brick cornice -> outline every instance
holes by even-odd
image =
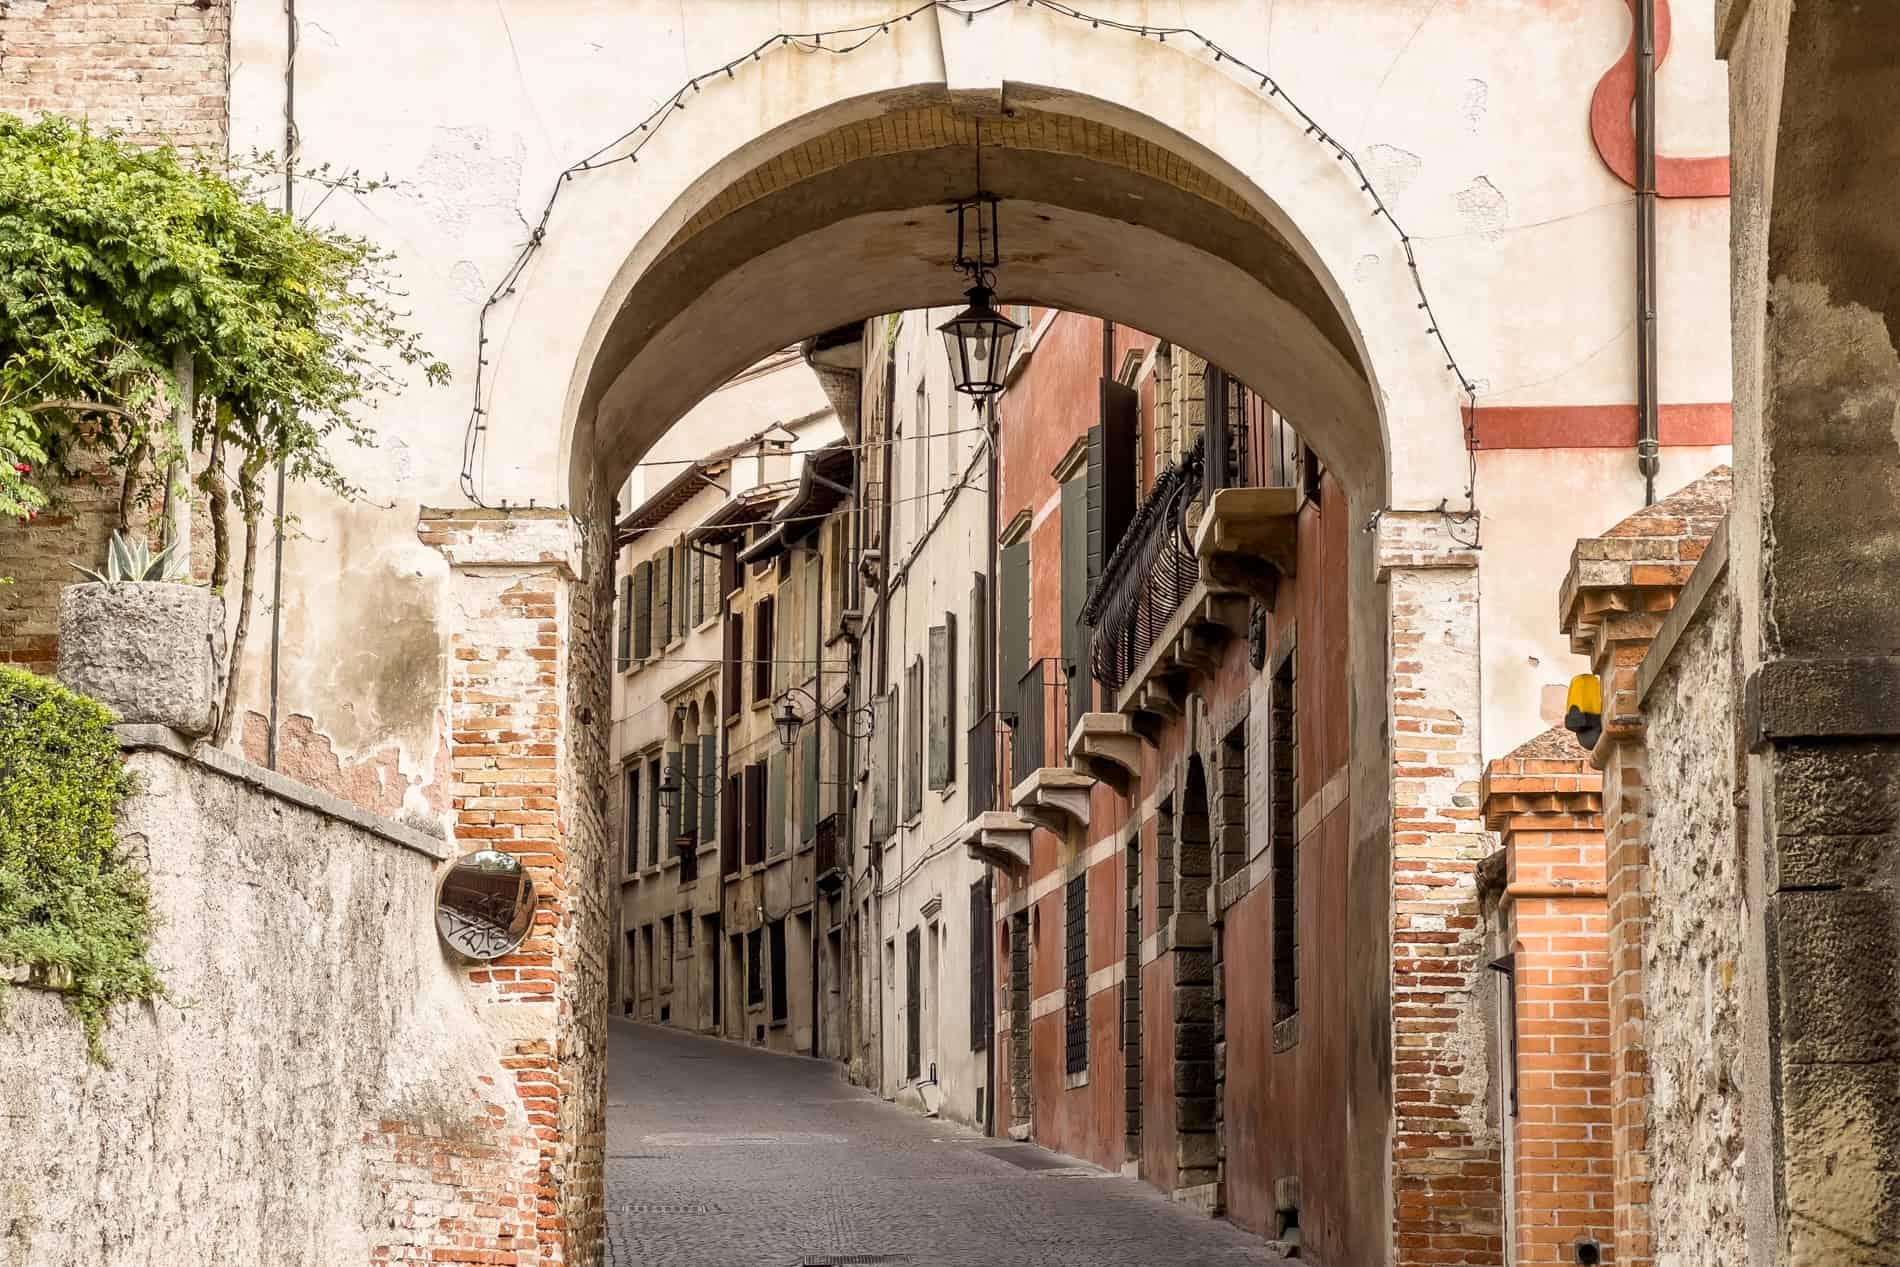
[[[1487,828],[1506,835],[1522,830],[1601,830],[1602,796],[1602,774],[1580,750],[1575,758],[1503,757],[1489,763],[1480,784],[1480,806]]]

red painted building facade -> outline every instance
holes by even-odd
[[[1383,1058],[1382,1045],[1349,1035],[1345,1002],[1348,718],[1345,497],[1267,403],[1184,350],[1080,314],[1036,312],[998,411],[998,803],[1025,823],[1014,865],[998,850],[997,949],[999,1126],[1090,1162],[1127,1172],[1269,1236],[1302,1242],[1322,1262],[1357,1262],[1379,1242],[1383,1194],[1355,1192],[1346,1172],[1349,1068]]]

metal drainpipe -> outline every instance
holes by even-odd
[[[269,710],[266,759],[267,768],[277,770],[280,720],[282,578],[283,574],[283,530],[287,479],[285,462],[280,456],[276,473],[276,509],[273,546],[273,591],[271,621]],[[285,82],[283,210],[287,216],[294,216],[294,167],[298,137],[295,121],[295,67],[300,33],[295,0],[284,0],[287,21]]]
[[[892,427],[895,405],[895,340],[891,339],[887,347],[885,361],[882,470],[883,474],[880,514],[879,599],[876,656],[876,670],[880,696],[888,690],[888,636],[892,540],[892,487],[894,452]],[[876,922],[872,944],[873,982],[877,1020],[875,1039],[876,1088],[881,1096],[885,1090],[883,1058],[884,1018],[883,947],[885,925],[880,843],[868,840],[867,873],[871,882]],[[887,724],[896,724],[896,718],[887,718]]]
[[[986,477],[987,488],[986,579],[986,662],[977,669],[985,675],[990,716],[991,776],[993,783],[998,774],[995,755],[1000,737],[995,722],[1000,706],[1000,685],[995,667],[999,665],[1000,607],[998,588],[1000,477],[999,432],[997,421],[997,398],[991,397],[986,401],[988,455]],[[1000,1082],[995,1040],[996,948],[995,915],[995,867],[985,862],[983,879],[990,887],[991,926],[984,931],[990,947],[986,955],[985,1049],[988,1066],[985,1134],[995,1137],[997,1091]]]
[[[1634,123],[1636,152],[1636,282],[1639,332],[1637,387],[1638,430],[1637,451],[1639,470],[1645,479],[1645,505],[1656,501],[1656,479],[1659,472],[1659,410],[1657,384],[1657,321],[1655,283],[1656,271],[1655,0],[1635,0],[1636,34]]]

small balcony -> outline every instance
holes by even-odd
[[[814,849],[814,867],[815,883],[820,890],[827,891],[841,887],[845,870],[838,828],[838,815],[834,812],[819,819],[816,826]]]
[[[1058,833],[1088,824],[1090,793],[1097,779],[1072,767],[1067,748],[1070,666],[1058,657],[1045,657],[1032,663],[1017,684],[1018,709],[1012,734],[1010,805],[1029,822]]]
[[[1026,874],[1031,861],[1030,846],[1033,824],[1006,806],[1009,789],[1003,776],[1011,767],[1012,729],[1004,715],[992,711],[979,718],[968,733],[969,787],[968,818],[960,838],[971,857],[1017,875]]]

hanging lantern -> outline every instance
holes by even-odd
[[[980,283],[966,292],[968,307],[938,328],[944,336],[953,383],[955,390],[979,399],[990,397],[1001,391],[1020,326],[995,310],[992,290]]]
[[[796,743],[803,723],[789,695],[781,696],[780,708],[774,716],[774,723],[783,749],[790,750]]]
[[[944,336],[954,389],[979,400],[992,397],[1001,391],[1020,326],[995,310],[994,275],[1001,258],[997,213],[998,199],[981,191],[971,199],[955,205],[958,226],[955,265],[969,280],[966,309],[938,328]],[[977,153],[977,182],[981,187],[980,138]]]

